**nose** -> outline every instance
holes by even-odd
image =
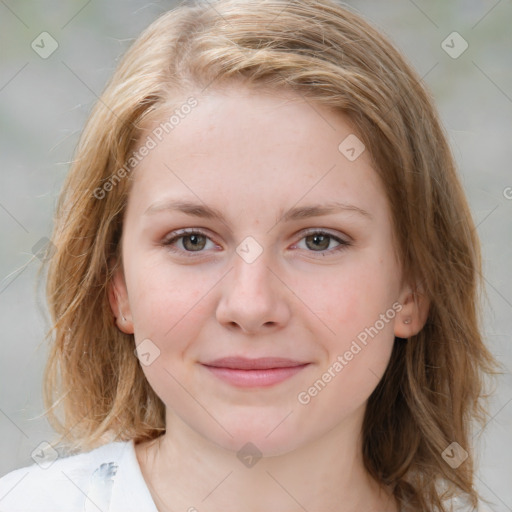
[[[264,250],[256,260],[249,263],[235,253],[233,260],[233,268],[223,281],[222,294],[216,312],[217,320],[228,329],[235,330],[240,330],[245,333],[264,333],[282,328],[287,322],[290,316],[289,302],[291,293],[283,282],[286,280],[270,267],[271,263]]]

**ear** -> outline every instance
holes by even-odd
[[[395,318],[394,333],[396,337],[407,339],[421,331],[427,320],[430,306],[430,302],[420,287],[418,287],[414,290],[409,286],[404,286],[400,295],[399,300],[402,308],[397,314]]]
[[[111,308],[115,318],[115,322],[117,326],[123,333],[130,334],[134,333],[133,323],[123,269],[120,265],[114,272],[108,286],[108,295]]]

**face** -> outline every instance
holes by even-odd
[[[134,334],[146,378],[167,407],[167,424],[179,425],[227,449],[237,450],[250,440],[265,454],[282,454],[341,429],[363,413],[367,399],[377,385],[389,361],[395,335],[406,338],[420,328],[406,287],[400,288],[400,270],[393,245],[390,212],[383,189],[366,150],[361,153],[348,119],[319,105],[311,106],[292,92],[266,93],[231,87],[198,96],[198,105],[155,146],[136,168],[123,225],[122,248],[123,267],[111,285],[111,302],[120,329]],[[140,140],[145,140],[157,123]]]

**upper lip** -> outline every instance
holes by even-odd
[[[203,363],[203,365],[224,368],[248,370],[270,369],[275,368],[295,367],[304,365],[309,363],[286,358],[272,357],[265,357],[253,359],[240,357],[226,357]]]

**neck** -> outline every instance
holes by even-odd
[[[223,448],[193,431],[176,416],[167,417],[167,425],[171,426],[164,435],[153,441],[136,445],[136,452],[142,472],[159,511],[178,510],[209,512],[221,510],[244,510],[248,512],[260,512],[266,510],[278,510],[284,512],[299,512],[319,510],[333,512],[397,512],[396,504],[389,491],[370,478],[364,468],[360,432],[360,422],[339,426],[322,437],[283,455],[251,459],[251,453],[241,457],[244,464],[234,452]]]

